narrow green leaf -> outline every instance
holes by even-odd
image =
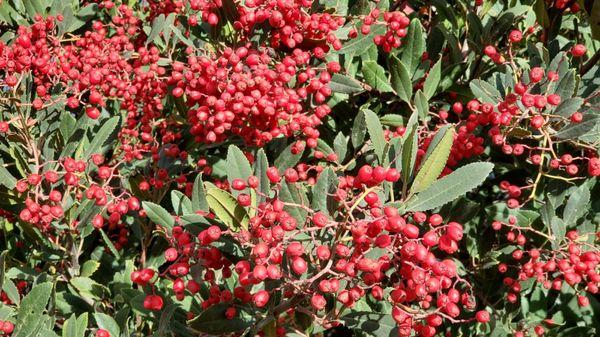
[[[424,84],[423,91],[427,99],[430,99],[435,93],[440,82],[441,78],[441,64],[442,60],[440,58],[429,71],[429,73],[425,79]]]
[[[121,117],[115,116],[106,121],[99,130],[94,136],[89,145],[84,153],[80,158],[89,158],[92,154],[96,153],[100,153],[103,147],[118,126]]]
[[[492,171],[493,167],[493,163],[481,162],[476,162],[461,167],[452,173],[436,181],[427,188],[408,201],[405,211],[424,211],[433,209],[441,206],[465,194],[483,183],[488,176]]]
[[[220,335],[243,331],[252,325],[252,316],[251,316],[243,311],[238,315],[231,319],[226,319],[225,312],[231,305],[227,303],[221,303],[212,306],[202,312],[195,318],[187,323],[191,328],[203,333],[213,335]]]
[[[84,277],[89,277],[93,275],[97,270],[99,268],[100,264],[98,261],[94,260],[88,260],[81,266],[81,270],[80,275]]]
[[[325,171],[321,173],[316,183],[313,187],[312,192],[312,197],[311,208],[314,210],[328,212],[328,201],[333,199],[332,198],[331,194],[333,194],[337,188],[337,177],[335,173],[331,167],[328,167]]]
[[[425,50],[425,38],[422,25],[418,18],[414,18],[407,29],[407,34],[403,41],[401,60],[406,67],[411,78],[422,61],[422,57]]]
[[[51,282],[45,282],[34,286],[28,294],[22,299],[17,316],[15,330],[13,336],[18,336],[22,337],[26,336],[30,336],[31,332],[35,334],[35,330],[39,329],[39,327],[33,327],[32,324],[40,321],[42,314],[45,310],[52,293],[53,285]]]
[[[160,205],[147,201],[143,201],[142,205],[147,214],[147,216],[151,221],[160,226],[164,227],[170,231],[173,227],[175,225],[175,221],[172,215]]]
[[[4,250],[0,255],[0,289],[3,289],[4,282],[5,278],[6,262],[6,256],[8,252],[8,250]]]
[[[256,158],[254,165],[255,165],[255,176],[258,177],[259,185],[257,189],[260,193],[258,195],[258,202],[260,203],[264,202],[270,193],[270,182],[268,178],[266,173],[269,166],[268,159],[263,148],[258,150]]]
[[[353,145],[355,149],[359,149],[362,145],[367,131],[365,115],[364,111],[360,110],[355,119],[353,125],[351,135],[351,140]]]
[[[429,187],[439,176],[444,168],[448,159],[454,139],[454,128],[448,126],[439,130],[435,137],[439,138],[439,142],[432,142],[434,148],[425,159],[415,178],[411,189],[411,193],[417,193],[422,191]]]
[[[163,14],[158,15],[160,16],[155,17],[152,23],[152,27],[150,32],[146,40],[146,44],[153,43],[155,40],[163,30],[165,26],[165,15]]]
[[[215,216],[228,226],[230,228],[234,230],[247,229],[249,220],[249,216],[245,209],[237,201],[230,193],[215,187],[216,188],[207,188],[207,200],[211,210],[214,212]]]
[[[234,179],[241,179],[245,181],[253,174],[252,168],[248,160],[242,151],[238,147],[234,145],[230,145],[228,149],[227,156],[227,166],[226,170],[229,183],[232,184]],[[233,195],[237,197],[242,191],[233,190]]]
[[[588,205],[590,201],[590,191],[587,185],[581,185],[573,192],[567,201],[564,210],[563,215],[563,219],[567,226],[575,225],[576,221],[584,215],[586,211]]]
[[[550,225],[551,230],[553,235],[555,239],[552,245],[558,248],[560,245],[566,234],[566,227],[567,227],[564,221],[558,217],[556,217],[556,216],[552,218]]]
[[[495,104],[502,100],[501,94],[494,86],[487,82],[479,79],[475,79],[470,82],[469,86],[473,94],[477,99],[483,103],[491,103]]]
[[[192,198],[192,207],[194,211],[200,210],[207,212],[209,211],[209,206],[206,197],[206,193],[204,188],[204,184],[202,180],[202,174],[197,174],[193,187]]]
[[[406,131],[408,131],[403,141],[402,150],[402,169],[401,174],[404,185],[407,186],[411,180],[416,160],[417,153],[418,147],[418,141],[417,126],[415,125],[410,129]]]
[[[577,112],[584,102],[584,99],[580,97],[573,97],[565,100],[560,103],[555,109],[553,114],[568,118],[574,113]]]
[[[178,215],[189,214],[194,213],[194,209],[191,201],[186,195],[181,192],[177,190],[171,190],[171,199],[174,212]]]
[[[3,164],[0,164],[0,183],[9,189],[13,189],[16,187],[17,179],[14,177],[12,175],[4,166]]]
[[[370,85],[374,89],[381,92],[390,92],[393,90],[387,77],[385,73],[385,69],[375,62],[376,61],[364,61],[362,67],[362,72],[366,83]]]
[[[369,110],[364,110],[365,117],[367,129],[374,148],[376,154],[381,162],[384,158],[383,156],[386,142],[385,139],[383,128],[379,120],[379,118],[373,111]]]
[[[339,132],[335,137],[333,146],[334,151],[338,158],[338,162],[343,162],[346,156],[347,152],[347,142],[346,138],[343,133]]]
[[[329,86],[333,92],[337,93],[352,94],[364,91],[364,89],[361,83],[352,77],[336,73],[332,77]]]
[[[420,117],[422,119],[426,118],[429,113],[429,103],[427,98],[424,93],[420,90],[418,90],[416,94],[414,99],[415,101],[415,106]]]
[[[412,84],[409,73],[406,68],[400,60],[395,56],[391,54],[390,61],[391,85],[397,95],[405,102],[410,103],[413,91]]]
[[[287,168],[291,168],[295,166],[299,162],[303,155],[304,151],[298,152],[300,153],[293,154],[291,150],[294,144],[292,143],[287,146],[279,155],[274,162],[274,166],[278,168],[282,172],[286,170]]]

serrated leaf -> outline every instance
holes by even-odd
[[[452,173],[436,181],[427,188],[408,201],[406,207],[405,211],[427,211],[441,206],[465,194],[483,183],[486,179],[493,169],[493,164],[485,162],[476,162],[461,167]]]
[[[358,149],[362,144],[367,131],[365,115],[364,111],[361,109],[354,120],[351,135],[351,140],[354,148]]]
[[[193,187],[192,198],[192,207],[194,211],[200,210],[207,212],[209,211],[209,206],[206,197],[206,193],[203,182],[201,174],[198,174],[195,179]]]
[[[347,142],[346,138],[343,133],[339,132],[335,137],[333,147],[334,151],[338,158],[338,162],[343,162],[346,156],[348,147],[347,146]]]
[[[115,320],[112,317],[102,313],[97,312],[93,314],[96,321],[96,323],[99,328],[104,329],[108,331],[111,337],[114,336],[120,336],[121,331],[120,330],[119,326]]]
[[[143,207],[146,212],[147,216],[152,222],[169,230],[170,231],[173,227],[175,225],[175,221],[172,215],[160,205],[147,201],[143,201],[142,204]]]
[[[383,128],[379,120],[379,118],[373,111],[369,110],[364,110],[366,125],[375,152],[381,163],[384,158],[383,156],[386,142],[385,139]]]
[[[429,71],[429,73],[426,77],[424,83],[423,90],[423,94],[424,92],[426,98],[429,99],[434,95],[437,89],[441,79],[441,64],[442,60],[440,58]]]
[[[361,83],[352,77],[336,73],[332,76],[330,81],[329,86],[333,92],[337,93],[352,94],[364,91],[364,89]]]
[[[394,114],[386,114],[380,118],[381,124],[386,125],[394,127],[404,126],[404,118],[402,115]]]
[[[485,103],[490,103],[495,104],[500,101],[503,101],[500,92],[491,84],[485,81],[478,79],[470,81],[469,86],[473,94],[480,102]]]
[[[419,19],[414,18],[407,29],[407,35],[404,37],[403,42],[401,58],[402,63],[405,65],[411,79],[422,60],[423,53],[425,52],[425,39],[422,25]]]
[[[89,260],[85,262],[82,264],[81,269],[80,275],[84,277],[89,277],[93,275],[97,270],[99,268],[100,264],[98,261],[94,260]]]
[[[312,199],[311,206],[312,210],[328,212],[329,211],[328,202],[329,200],[333,200],[331,194],[333,194],[337,188],[337,177],[335,173],[331,167],[329,167],[319,175],[318,179],[312,190]]]
[[[393,90],[387,77],[385,73],[385,69],[378,64],[374,61],[364,61],[362,67],[362,72],[366,83],[370,85],[374,89],[381,92],[390,92]]]
[[[16,187],[17,179],[14,177],[12,175],[4,166],[3,164],[0,164],[0,183],[9,189],[13,189]]]
[[[279,171],[284,171],[288,168],[292,168],[299,162],[303,155],[304,151],[298,152],[300,153],[293,154],[291,150],[294,144],[292,143],[287,146],[279,155],[274,162],[274,166],[278,168]]]
[[[156,38],[159,37],[160,34],[163,30],[165,26],[165,14],[161,14],[154,18],[150,32],[146,40],[146,44],[153,43]]]
[[[89,158],[92,154],[99,153],[102,149],[105,144],[116,129],[120,121],[120,117],[116,116],[106,121],[99,130],[95,133],[93,138],[81,158]]]
[[[192,205],[192,201],[183,193],[177,190],[171,190],[171,199],[174,212],[178,215],[194,213],[194,209]]]
[[[427,98],[424,93],[420,90],[418,90],[416,94],[414,99],[415,103],[415,107],[421,119],[425,119],[429,113],[429,103]]]
[[[307,211],[299,206],[308,206],[309,204],[308,199],[305,192],[303,188],[300,184],[282,182],[279,194],[280,200],[286,203],[292,204],[296,205],[288,205],[284,206],[284,210],[288,212],[297,222],[298,226],[302,226],[306,220],[307,215]]]
[[[565,100],[560,103],[556,108],[552,114],[568,118],[575,112],[577,112],[584,102],[584,99],[580,97],[573,97]]]
[[[572,123],[563,128],[554,134],[555,136],[561,139],[575,139],[586,135],[597,129],[600,122],[600,115],[590,114],[585,114],[582,121],[578,123]]]
[[[407,69],[403,63],[394,55],[390,55],[390,64],[391,84],[394,91],[404,102],[410,103],[412,97],[413,89],[411,80]]]
[[[258,178],[259,184],[256,191],[259,191],[258,197],[259,203],[264,202],[268,196],[270,191],[270,182],[266,173],[269,166],[268,159],[263,149],[262,148],[258,150],[255,162],[255,174]]]
[[[231,185],[234,179],[241,179],[245,181],[253,174],[252,168],[248,160],[242,151],[238,147],[234,145],[230,145],[228,149],[227,156],[227,177],[230,184]],[[243,191],[232,190],[233,195],[237,197]]]
[[[550,225],[552,233],[555,239],[553,243],[554,247],[558,248],[560,246],[560,242],[564,239],[566,232],[566,226],[565,222],[561,219],[556,216],[552,218]]]
[[[23,337],[28,336],[34,336],[40,328],[39,324],[42,318],[42,314],[46,309],[47,304],[52,294],[53,284],[49,282],[45,282],[34,286],[28,294],[21,301],[14,330],[13,336]]]
[[[568,199],[563,212],[563,219],[567,225],[574,225],[578,219],[582,217],[585,213],[588,205],[590,201],[590,191],[587,185],[580,185],[571,195]]]
[[[416,160],[418,147],[418,141],[417,126],[415,125],[410,129],[408,130],[406,135],[403,140],[402,151],[402,168],[401,172],[403,183],[407,187],[412,177],[412,176]]]
[[[429,187],[439,176],[443,170],[450,154],[454,138],[454,129],[449,124],[438,131],[430,146],[434,147],[425,158],[415,178],[411,189],[411,193],[417,193],[422,191]]]
[[[214,212],[215,216],[233,230],[247,229],[249,220],[249,216],[245,209],[237,201],[231,194],[218,188],[207,188],[207,200],[211,210]]]

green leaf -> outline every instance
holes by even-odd
[[[398,325],[393,319],[390,314],[381,314],[369,311],[354,311],[347,314],[340,318],[348,328],[355,329],[367,336],[379,337],[388,336],[398,336]],[[367,307],[366,309],[371,309]]]
[[[206,194],[204,187],[204,184],[202,180],[202,175],[198,174],[195,179],[193,187],[192,198],[192,207],[194,211],[200,210],[207,212],[209,211],[209,206],[207,201]]]
[[[119,326],[115,320],[110,316],[102,313],[97,312],[93,314],[96,321],[97,326],[102,329],[104,329],[108,331],[111,337],[114,336],[120,336],[121,331],[120,330]]]
[[[418,113],[421,119],[425,119],[429,113],[429,103],[427,98],[424,93],[420,90],[418,90],[416,94],[414,99],[415,101],[415,106]]]
[[[264,149],[260,148],[257,153],[255,163],[255,174],[258,178],[259,183],[257,191],[261,192],[258,196],[258,202],[260,203],[264,202],[270,193],[270,182],[266,173],[269,166],[268,159],[265,153]]]
[[[391,84],[394,91],[404,102],[410,103],[413,91],[412,83],[408,71],[402,62],[395,56],[391,54],[390,58],[390,62]]]
[[[250,177],[253,173],[251,165],[248,160],[244,154],[239,148],[234,145],[230,145],[228,149],[227,156],[227,177],[230,184],[231,185],[234,179],[241,179],[245,181]],[[233,195],[237,197],[242,191],[233,190]]]
[[[556,86],[554,93],[557,94],[564,99],[570,98],[574,95],[576,87],[576,75],[575,70],[570,70],[562,77],[560,79]]]
[[[334,93],[352,94],[364,91],[364,89],[361,83],[352,77],[336,73],[332,77],[329,86]]]
[[[404,37],[403,42],[401,58],[402,63],[405,65],[411,79],[422,60],[423,53],[425,52],[425,38],[422,25],[418,18],[414,18],[411,22],[408,28],[407,35]]]
[[[407,186],[410,181],[412,177],[413,172],[416,160],[418,147],[418,141],[417,126],[415,125],[410,129],[408,129],[406,134],[403,140],[402,151],[402,168],[401,172],[403,183]]]
[[[429,73],[426,77],[424,83],[423,91],[427,99],[430,99],[435,93],[437,89],[441,79],[441,57],[429,71]]]
[[[231,319],[227,319],[224,312],[232,305],[227,303],[220,303],[210,307],[207,309],[202,311],[197,317],[190,321],[188,321],[188,325],[195,330],[212,335],[221,335],[244,331],[252,325],[252,320],[251,316],[243,311],[238,315]],[[241,311],[239,307],[237,311]]]
[[[194,213],[194,209],[191,201],[186,195],[181,192],[177,190],[171,190],[171,199],[174,212],[178,215],[189,214]]]
[[[62,337],[85,337],[85,333],[87,328],[88,320],[88,313],[84,313],[77,318],[74,313],[70,318],[64,322],[62,329]]]
[[[207,200],[211,210],[214,212],[215,216],[233,230],[247,229],[249,220],[249,216],[245,209],[237,201],[230,193],[215,187],[211,188],[207,188]]]
[[[292,143],[287,146],[274,161],[274,166],[278,168],[282,172],[288,168],[292,168],[299,162],[303,155],[305,151],[302,151],[296,154],[292,154],[291,149],[294,144]]]
[[[377,115],[373,111],[369,110],[364,110],[365,117],[367,129],[375,152],[381,163],[384,158],[383,156],[386,142],[382,126]]]
[[[311,206],[312,210],[328,212],[330,208],[328,206],[328,202],[333,200],[332,194],[336,192],[337,186],[337,177],[335,173],[331,167],[330,167],[320,174],[316,183],[313,187],[312,192],[312,199]]]
[[[402,115],[394,114],[386,114],[380,118],[381,124],[393,127],[404,126],[404,118]]]
[[[60,124],[59,129],[63,139],[65,140],[65,143],[69,139],[74,132],[76,128],[75,129],[77,122],[76,120],[71,113],[67,111],[63,111],[61,114],[60,119]]]
[[[8,252],[8,250],[4,250],[0,255],[0,289],[3,289],[5,277],[6,263],[6,256]]]
[[[335,137],[333,147],[334,151],[338,158],[338,162],[343,162],[346,156],[347,152],[347,142],[346,138],[343,133],[339,132]]]
[[[93,260],[88,260],[81,266],[81,270],[80,275],[84,277],[89,277],[93,275],[98,269],[100,265],[99,261]]]
[[[297,222],[300,227],[305,223],[307,215],[307,211],[301,207],[295,206],[296,205],[309,206],[309,203],[305,191],[301,185],[292,183],[282,182],[279,194],[280,200],[286,203],[295,204],[293,205],[288,205],[284,206],[284,210],[288,212]]]
[[[12,175],[4,166],[3,164],[0,164],[0,183],[9,189],[13,190],[16,187],[17,179],[14,177]]]
[[[34,286],[29,293],[25,296],[21,302],[17,316],[15,330],[12,336],[19,337],[31,337],[36,336],[37,333],[41,328],[42,315],[45,310],[52,293],[53,285],[51,282],[45,282]]]
[[[165,26],[165,15],[163,14],[158,15],[160,16],[155,17],[152,23],[152,27],[150,32],[146,40],[146,45],[150,43],[153,43],[156,38],[160,36],[159,35],[163,30]]]
[[[175,221],[172,215],[166,210],[161,206],[151,202],[147,201],[143,201],[142,205],[147,214],[147,216],[150,220],[156,224],[165,228],[170,231],[173,227],[175,225]]]
[[[584,215],[587,209],[587,207],[590,201],[590,191],[587,185],[580,185],[571,195],[567,201],[563,213],[563,219],[567,226],[575,225],[576,221]]]
[[[415,178],[411,189],[411,193],[417,193],[422,191],[429,187],[439,176],[443,170],[450,154],[454,138],[454,129],[448,125],[439,130],[433,140],[430,146],[434,147],[429,153],[425,158]]]
[[[500,101],[503,101],[500,92],[491,84],[485,81],[478,79],[470,81],[469,86],[473,94],[480,102],[485,103],[491,103],[495,104]]]
[[[371,30],[369,34],[365,35],[360,34],[360,36],[356,38],[350,40],[344,43],[342,48],[336,53],[340,54],[355,54],[356,56],[360,55],[368,50],[373,44],[373,39],[375,35],[382,34],[386,31],[385,25],[375,24],[371,26]],[[358,30],[360,31],[360,27]]]
[[[95,133],[93,138],[90,144],[84,153],[81,158],[89,158],[93,154],[100,153],[105,144],[113,133],[119,124],[120,118],[121,117],[115,116],[106,121],[99,130]]]
[[[578,123],[572,123],[567,126],[556,132],[555,136],[561,139],[573,139],[581,137],[589,134],[593,134],[599,128],[600,122],[600,115],[590,114],[585,114],[583,120]]]
[[[408,201],[406,207],[406,211],[424,211],[433,209],[443,205],[465,194],[483,183],[488,176],[492,171],[493,167],[493,163],[481,162],[476,162],[461,167],[452,173],[436,181],[427,188]]]
[[[561,243],[564,238],[566,233],[566,225],[564,221],[558,217],[556,217],[556,216],[552,218],[550,225],[552,233],[555,239],[554,242],[554,246],[558,248],[560,245],[560,241]]]
[[[387,77],[384,68],[377,64],[378,63],[372,60],[363,62],[362,68],[362,72],[366,83],[370,85],[374,89],[381,92],[390,92],[393,90]]]
[[[359,149],[362,145],[367,131],[365,113],[361,109],[354,120],[351,135],[351,140],[354,148]]]
[[[100,232],[103,239],[103,240],[113,255],[118,259],[120,259],[120,255],[119,253],[110,239],[106,233],[101,229],[99,229],[99,233]]]
[[[571,116],[573,113],[577,112],[584,102],[584,99],[580,97],[572,97],[574,98],[569,98],[561,102],[555,109],[553,114],[556,115],[562,116],[567,118]]]

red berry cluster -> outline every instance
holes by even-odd
[[[561,291],[564,282],[578,292],[578,302],[580,306],[586,306],[590,303],[585,293],[597,294],[600,286],[600,251],[582,241],[580,235],[577,231],[569,231],[566,235],[563,243],[556,249],[533,248],[529,249],[524,248],[529,242],[525,236],[531,234],[546,237],[548,236],[530,227],[519,226],[515,217],[510,217],[508,222],[493,221],[492,225],[493,229],[498,231],[507,227],[506,239],[518,246],[510,255],[516,264],[517,277],[504,277],[504,284],[508,289],[507,300],[513,304],[518,300],[522,282],[534,278],[547,289]],[[500,273],[507,273],[509,266],[502,262],[498,267]],[[596,239],[600,239],[599,233],[592,233]],[[557,238],[548,238],[553,240]]]
[[[336,314],[324,312],[328,301],[336,301],[346,307],[353,307],[361,298],[368,296],[378,301],[386,300],[393,304],[392,315],[399,325],[401,336],[409,336],[414,330],[421,336],[433,336],[444,320],[461,321],[458,317],[465,310],[473,310],[476,306],[469,284],[457,276],[454,260],[443,256],[455,253],[463,236],[463,227],[457,222],[444,223],[444,219],[438,214],[427,215],[420,212],[402,215],[395,208],[383,206],[377,193],[383,182],[397,182],[401,176],[396,169],[364,165],[355,176],[342,176],[334,196],[339,205],[340,216],[334,219],[325,213],[313,210],[305,206],[282,201],[277,196],[283,183],[294,186],[301,181],[296,171],[290,168],[282,175],[274,166],[267,169],[266,174],[276,197],[263,195],[258,191],[259,179],[255,176],[233,180],[230,187],[238,193],[238,203],[252,211],[247,228],[236,231],[213,225],[193,236],[185,226],[175,226],[168,237],[172,245],[164,252],[168,267],[158,276],[171,279],[173,292],[180,301],[186,296],[194,296],[200,291],[199,278],[191,275],[191,269],[201,270],[201,281],[207,284],[209,296],[200,303],[204,309],[219,303],[231,305],[224,315],[230,319],[238,315],[238,305],[251,303],[257,308],[264,308],[279,292],[293,303],[307,301],[315,318],[327,327],[339,324]],[[133,282],[152,291],[145,302],[146,309],[157,310],[160,295],[154,293],[155,271],[143,269],[132,274]],[[215,245],[225,242],[240,246],[248,255],[233,263]],[[302,224],[288,210],[298,208],[308,215]],[[253,208],[250,196],[254,193],[267,199]],[[484,313],[479,313],[477,320],[483,323],[488,322]],[[282,315],[293,314],[294,308],[290,307]],[[278,287],[266,286],[277,281]],[[278,328],[284,333],[286,326],[282,325]],[[316,236],[320,232],[329,234]]]
[[[330,113],[330,108],[323,103],[332,92],[328,85],[331,80],[331,74],[339,71],[341,66],[336,62],[329,63],[326,68],[319,69],[308,66],[311,59],[310,54],[297,49],[279,61],[270,56],[268,50],[256,50],[248,46],[235,49],[228,48],[214,57],[189,55],[187,64],[174,63],[169,83],[174,86],[171,93],[176,97],[185,97],[189,107],[188,118],[191,125],[191,134],[200,142],[211,143],[223,141],[232,134],[242,136],[247,143],[259,145],[264,144],[281,135],[288,137],[300,132],[308,139],[307,146],[316,147],[319,133],[316,129],[323,117]],[[309,104],[313,99],[318,105],[312,109]],[[295,77],[295,85],[291,83]]]
[[[392,49],[401,47],[401,40],[407,33],[407,28],[410,23],[410,19],[406,16],[404,12],[399,11],[387,12],[383,12],[383,21],[379,20],[382,13],[379,9],[375,8],[361,20],[362,25],[361,25],[360,30],[361,34],[366,35],[370,33],[373,25],[384,25],[386,29],[385,33],[380,35],[376,35],[373,40],[376,45],[381,46],[384,52],[389,53]],[[358,35],[356,29],[351,29],[348,35],[349,38],[356,38]]]

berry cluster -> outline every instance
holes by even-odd
[[[173,86],[172,93],[174,97],[185,97],[188,109],[188,117],[191,127],[190,131],[197,141],[208,143],[221,142],[232,134],[240,136],[248,143],[262,145],[281,135],[288,137],[300,132],[308,139],[307,146],[315,148],[319,134],[316,128],[331,109],[323,103],[332,93],[328,85],[332,74],[339,71],[341,66],[336,62],[329,62],[326,68],[315,68],[309,66],[311,55],[298,49],[279,61],[270,56],[267,49],[257,50],[247,46],[235,49],[226,48],[223,52],[213,57],[189,55],[187,64],[174,62],[169,82]],[[318,105],[313,108],[309,105],[313,99]]]

